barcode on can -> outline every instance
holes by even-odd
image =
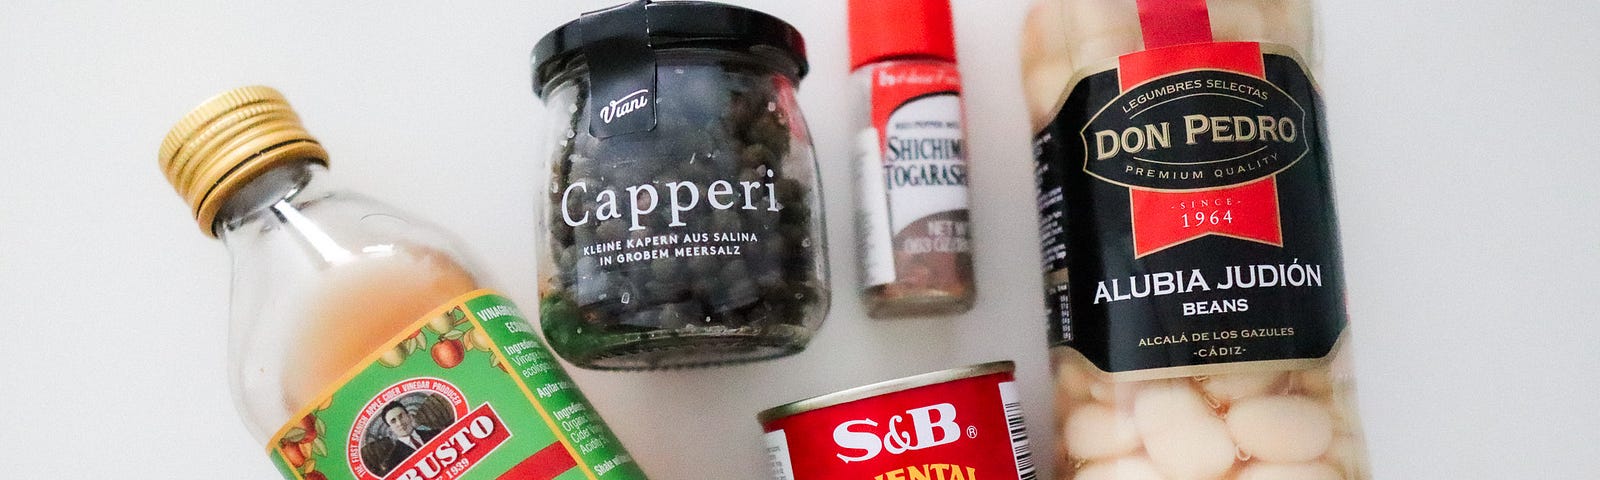
[[[999,384],[1000,395],[1008,426],[1009,436],[1017,469],[1019,480],[1037,480],[1037,476],[1026,431],[1026,427],[1020,402],[1020,395],[1014,382],[1004,382]]]
[[[764,439],[767,444],[773,478],[777,480],[795,480],[794,469],[788,446],[787,436],[782,429],[764,434]]]

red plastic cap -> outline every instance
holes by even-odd
[[[852,70],[867,64],[898,57],[920,57],[941,59],[954,62],[956,56],[950,0],[849,0],[849,28]]]

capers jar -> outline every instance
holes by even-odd
[[[533,49],[533,89],[544,102],[548,153],[541,175],[541,326],[554,351],[577,366],[598,369],[644,369],[701,366],[768,359],[801,352],[821,323],[830,304],[822,198],[811,140],[795,98],[796,85],[808,70],[802,38],[790,24],[757,11],[708,2],[638,2],[586,14],[546,35]]]

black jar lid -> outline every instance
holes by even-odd
[[[658,49],[666,48],[705,47],[744,52],[757,47],[767,47],[787,55],[798,67],[798,77],[804,77],[809,69],[802,36],[792,25],[771,15],[745,8],[707,1],[665,1],[647,3],[644,8],[651,47]],[[546,83],[560,73],[585,47],[577,19],[559,27],[542,38],[533,49],[532,58],[534,92],[542,98]]]

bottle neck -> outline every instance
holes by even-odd
[[[244,187],[237,190],[224,203],[212,227],[219,236],[224,236],[226,232],[235,230],[264,215],[271,215],[271,210],[280,203],[292,203],[297,198],[312,190],[320,190],[321,182],[316,180],[328,170],[323,164],[309,161],[301,161],[286,164],[272,169],[249,181]]]
[[[259,255],[269,250],[283,258],[306,258],[320,268],[343,264],[354,260],[379,244],[386,245],[415,227],[402,220],[400,214],[370,215],[388,211],[386,206],[349,192],[338,190],[334,183],[326,179],[327,167],[318,161],[296,161],[274,168],[249,181],[225,200],[214,225],[218,236],[235,255]],[[382,217],[400,220],[397,224],[384,224]],[[272,250],[286,245],[293,245],[292,250]]]

